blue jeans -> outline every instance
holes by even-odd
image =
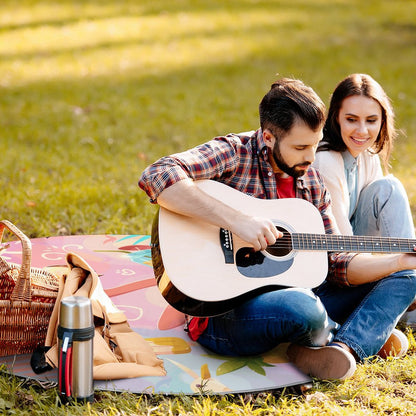
[[[415,239],[415,234],[413,220],[406,192],[401,182],[392,175],[387,176],[370,184],[361,191],[356,210],[351,220],[351,224],[355,235],[365,235],[389,237],[408,238]],[[416,311],[412,312],[406,312],[401,318],[402,321],[408,324],[416,322]]]
[[[332,340],[334,330],[337,326],[329,317],[320,300],[308,289],[289,288],[277,290],[262,294],[244,303],[226,314],[209,319],[208,327],[197,341],[202,345],[218,354],[240,356],[261,354],[275,347],[280,343],[289,342],[310,346],[323,346]]]
[[[313,291],[320,297],[330,317],[341,325],[334,340],[345,343],[353,349],[361,360],[369,356],[375,355],[382,347],[396,325],[401,316],[412,302],[416,293],[416,274],[414,270],[395,273],[379,281],[353,287],[339,287],[326,282]],[[361,191],[356,210],[351,220],[352,227],[355,235],[364,235],[406,238],[415,238],[414,226],[407,196],[401,182],[393,176],[389,175],[370,184]]]
[[[373,182],[366,187],[361,191],[356,209],[350,221],[352,226],[354,235],[364,235],[405,238],[415,238],[414,226],[411,211],[405,189],[399,180],[391,175]]]
[[[412,302],[416,292],[416,272],[408,270],[395,273],[379,281],[352,287],[341,287],[325,282],[314,291],[322,301],[330,317],[341,325],[333,341],[343,342],[354,350],[360,360],[376,354],[385,343],[401,316]]]

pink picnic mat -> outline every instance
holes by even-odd
[[[66,254],[70,252],[79,254],[96,270],[100,277],[104,288],[113,301],[127,316],[131,327],[151,343],[159,358],[163,359],[167,374],[163,377],[145,377],[106,381],[95,381],[94,385],[96,390],[128,391],[138,393],[171,394],[196,394],[202,392],[221,394],[265,391],[309,383],[310,379],[291,364],[287,362],[284,353],[286,344],[264,355],[252,357],[228,357],[216,355],[191,341],[183,330],[184,316],[169,305],[164,299],[157,288],[151,263],[150,240],[149,235],[78,235],[32,239],[32,267],[64,265]],[[9,370],[19,376],[54,382],[57,380],[57,371],[53,370],[40,375],[34,374],[29,365],[30,355],[0,357],[0,363],[5,363]],[[21,263],[21,247],[19,241],[13,241],[7,249],[1,253],[4,260],[16,263]]]

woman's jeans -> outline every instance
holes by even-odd
[[[207,328],[197,341],[201,344],[219,354],[228,355],[255,355],[263,353],[275,347],[280,343],[289,342],[310,346],[322,346],[332,340],[336,325],[328,316],[320,300],[308,289],[289,288],[277,290],[262,294],[221,316],[210,318]]]
[[[373,182],[361,191],[356,210],[351,220],[352,227],[355,235],[365,235],[389,237],[408,238],[415,239],[414,225],[406,191],[400,181],[392,175],[388,176]],[[412,312],[407,312],[401,317],[401,321],[407,324],[415,324],[416,320],[416,310]]]
[[[313,291],[320,297],[330,317],[341,325],[334,340],[345,343],[352,348],[360,359],[376,354],[384,344],[400,318],[414,299],[416,292],[416,274],[414,270],[395,273],[379,281],[353,287],[339,287],[326,282]],[[415,238],[413,221],[406,193],[400,181],[393,176],[389,175],[370,184],[361,191],[356,209],[351,221],[353,229],[355,235],[362,235],[407,238]]]
[[[361,191],[356,209],[351,219],[351,223],[354,235],[362,235],[407,238],[415,238],[415,234],[411,211],[405,189],[399,180],[392,175],[388,176],[373,182],[367,186]]]

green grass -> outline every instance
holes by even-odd
[[[254,395],[204,396],[178,396],[174,397],[143,395],[136,395],[129,393],[96,392],[94,404],[82,405],[60,406],[58,402],[55,389],[44,389],[31,382],[24,381],[5,373],[0,373],[0,414],[37,415],[47,416],[72,415],[152,415],[156,416],[175,415],[237,415],[241,414],[258,416],[277,415],[309,416],[318,414],[323,416],[344,415],[416,415],[416,385],[414,381],[416,377],[416,345],[413,336],[409,333],[411,344],[411,353],[405,358],[398,360],[390,359],[361,364],[352,378],[343,382],[324,382],[315,380],[312,387],[302,395],[294,394],[291,389]]]
[[[21,1],[1,0],[0,11],[0,188],[2,194],[0,217],[14,222],[30,237],[64,234],[148,233],[155,209],[136,185],[143,167],[159,157],[204,142],[218,134],[258,128],[258,103],[277,74],[301,78],[318,92],[327,104],[335,83],[351,72],[370,73],[383,85],[392,100],[402,134],[396,145],[392,170],[403,182],[408,192],[413,213],[416,213],[416,85],[413,80],[416,57],[416,0],[363,1],[359,0],[156,0],[126,1],[100,0]],[[415,414],[416,408],[414,385],[416,358],[413,351],[405,360],[383,362],[361,366],[352,380],[342,383],[314,383],[312,392],[304,397],[292,397],[288,394],[257,398],[245,404],[241,398],[226,399],[160,398],[100,393],[91,408],[81,407],[70,414],[217,414],[221,413],[274,414]],[[3,375],[1,379],[0,410],[26,414],[66,414],[67,410],[55,406],[55,391],[44,391],[21,385],[19,380]]]

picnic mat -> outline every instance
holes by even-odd
[[[103,287],[112,300],[127,316],[130,326],[151,344],[159,358],[163,359],[167,375],[162,377],[141,377],[137,378],[94,382],[94,388],[98,390],[127,391],[138,393],[167,394],[197,394],[202,392],[219,394],[255,392],[278,389],[288,386],[296,386],[308,383],[312,380],[285,359],[285,344],[263,355],[251,357],[228,357],[216,355],[191,341],[183,329],[184,323],[184,316],[169,305],[161,295],[156,285],[151,262],[150,243],[150,235],[76,235],[32,239],[32,267],[64,265],[67,252],[76,253],[83,257],[99,274]],[[16,375],[34,379],[44,382],[57,382],[57,369],[38,375],[32,372],[30,365],[30,354],[5,357],[0,357],[0,363],[5,363],[9,371]],[[19,241],[12,241],[7,249],[2,252],[2,256],[9,262],[21,263],[21,247]]]

